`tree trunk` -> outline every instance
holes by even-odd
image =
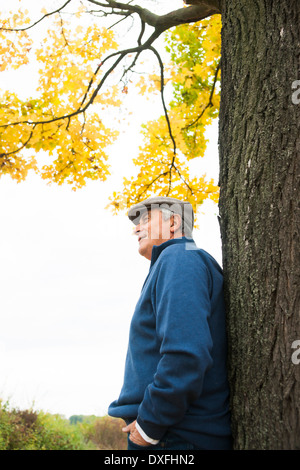
[[[300,303],[299,292],[300,260],[299,256],[300,206],[299,200],[300,178],[300,101],[292,88],[300,78],[300,0],[224,0],[222,6],[222,81],[219,137],[220,155],[220,223],[223,248],[223,261],[228,319],[229,351],[229,376],[231,388],[232,423],[236,449],[300,449],[300,364],[292,360],[296,340],[300,340]]]

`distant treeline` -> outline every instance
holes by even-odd
[[[27,410],[21,410],[10,407],[8,402],[3,403],[0,399],[0,450],[119,450],[126,449],[126,436],[121,430],[125,423],[120,420],[114,419],[107,416],[101,417],[94,416],[74,415],[67,419],[61,415],[45,413],[43,411]]]
[[[97,419],[99,419],[100,418],[94,415],[72,415],[69,419],[70,424],[75,425],[78,423],[84,423],[82,422],[89,423],[90,423]]]

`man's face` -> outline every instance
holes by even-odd
[[[150,211],[146,212],[141,216],[139,224],[135,228],[135,233],[138,237],[139,247],[139,253],[143,256],[150,260],[151,260],[152,249],[154,245],[159,245],[173,237],[171,230],[172,216],[170,219],[166,220],[163,219],[161,211],[159,209],[155,209]]]

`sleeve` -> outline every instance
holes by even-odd
[[[160,344],[160,352],[161,358],[152,382],[147,388],[142,402],[139,408],[137,422],[144,432],[153,439],[160,439],[169,427],[178,423],[182,420],[190,404],[201,395],[205,373],[212,365],[212,341],[209,325],[209,319],[211,311],[210,292],[211,277],[209,271],[199,255],[193,251],[181,250],[172,256],[165,256],[162,261],[153,294],[153,301],[156,314],[156,329]]]
[[[138,423],[137,421],[136,423],[136,428],[145,441],[153,445],[155,445],[159,443],[159,440],[155,440],[146,435],[145,433]]]

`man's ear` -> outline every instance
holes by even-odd
[[[175,214],[171,217],[171,221],[170,228],[171,232],[174,233],[180,229],[181,229],[182,221],[182,219],[180,215],[179,214]]]

